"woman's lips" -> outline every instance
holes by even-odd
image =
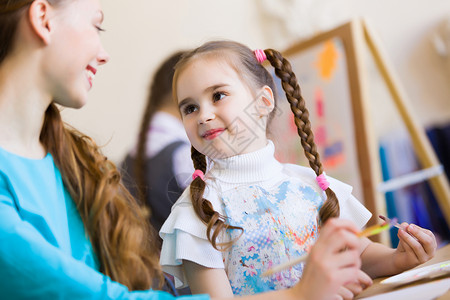
[[[95,75],[97,71],[95,68],[89,65],[88,65],[86,69],[90,71]]]
[[[86,67],[87,73],[88,81],[91,88],[92,88],[93,82],[94,77],[95,79],[95,75],[97,71],[95,68],[89,65]]]
[[[225,129],[223,128],[219,128],[221,129],[214,129],[206,131],[202,136],[204,138],[208,140],[211,140],[215,138],[221,134]]]

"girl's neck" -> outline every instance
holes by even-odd
[[[258,150],[248,153],[238,155],[223,159],[217,159],[211,160],[214,162],[208,174],[209,178],[218,178],[223,182],[233,183],[236,184],[240,183],[244,184],[249,182],[262,181],[272,178],[278,175],[282,168],[282,165],[275,159],[274,155],[275,149],[272,141],[269,140],[266,146]]]
[[[39,75],[37,66],[29,63],[17,63],[18,59],[11,58],[2,62],[0,69],[0,147],[13,153],[27,157],[34,158],[41,158],[45,156],[46,152],[39,140],[46,110],[51,101],[50,95],[45,95],[42,87],[39,83]]]

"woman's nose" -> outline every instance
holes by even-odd
[[[98,65],[102,65],[107,63],[110,59],[110,57],[109,55],[103,47],[102,47],[100,52],[97,58]]]

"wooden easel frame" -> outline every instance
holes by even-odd
[[[413,114],[407,103],[407,98],[394,74],[392,69],[381,49],[380,44],[366,22],[362,20],[353,20],[335,29],[318,35],[291,47],[282,53],[287,58],[316,45],[323,43],[333,38],[341,38],[346,52],[347,68],[350,90],[356,146],[358,155],[357,159],[361,177],[361,184],[363,188],[364,205],[374,214],[368,225],[378,223],[378,214],[386,215],[386,204],[383,195],[377,191],[377,186],[381,181],[381,174],[377,143],[371,129],[371,122],[369,113],[367,85],[365,78],[364,54],[366,50],[365,45],[367,45],[382,76],[404,123],[412,139],[412,143],[422,168],[437,167],[439,163],[423,129],[412,116]],[[432,189],[436,196],[448,224],[450,224],[450,189],[444,173],[429,179]],[[387,243],[387,234],[382,238],[382,242]]]
[[[361,21],[364,31],[364,38],[392,97],[400,115],[411,137],[414,149],[422,168],[429,168],[438,166],[439,162],[433,149],[423,129],[413,116],[413,112],[408,105],[409,101],[396,76],[395,73],[388,62],[387,57],[380,47],[381,44],[375,34],[370,27],[365,21]],[[438,175],[430,178],[429,177],[428,181],[438,201],[440,207],[446,220],[448,226],[450,226],[450,189],[446,175],[442,173]]]

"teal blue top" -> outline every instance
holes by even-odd
[[[113,281],[99,271],[99,263],[88,238],[76,207],[63,183],[61,175],[50,154],[42,159],[35,160],[18,156],[0,148],[0,299],[145,299],[164,300],[175,299],[170,294],[160,291],[139,291],[131,292],[123,285]],[[207,295],[180,297],[195,300],[210,299]]]

